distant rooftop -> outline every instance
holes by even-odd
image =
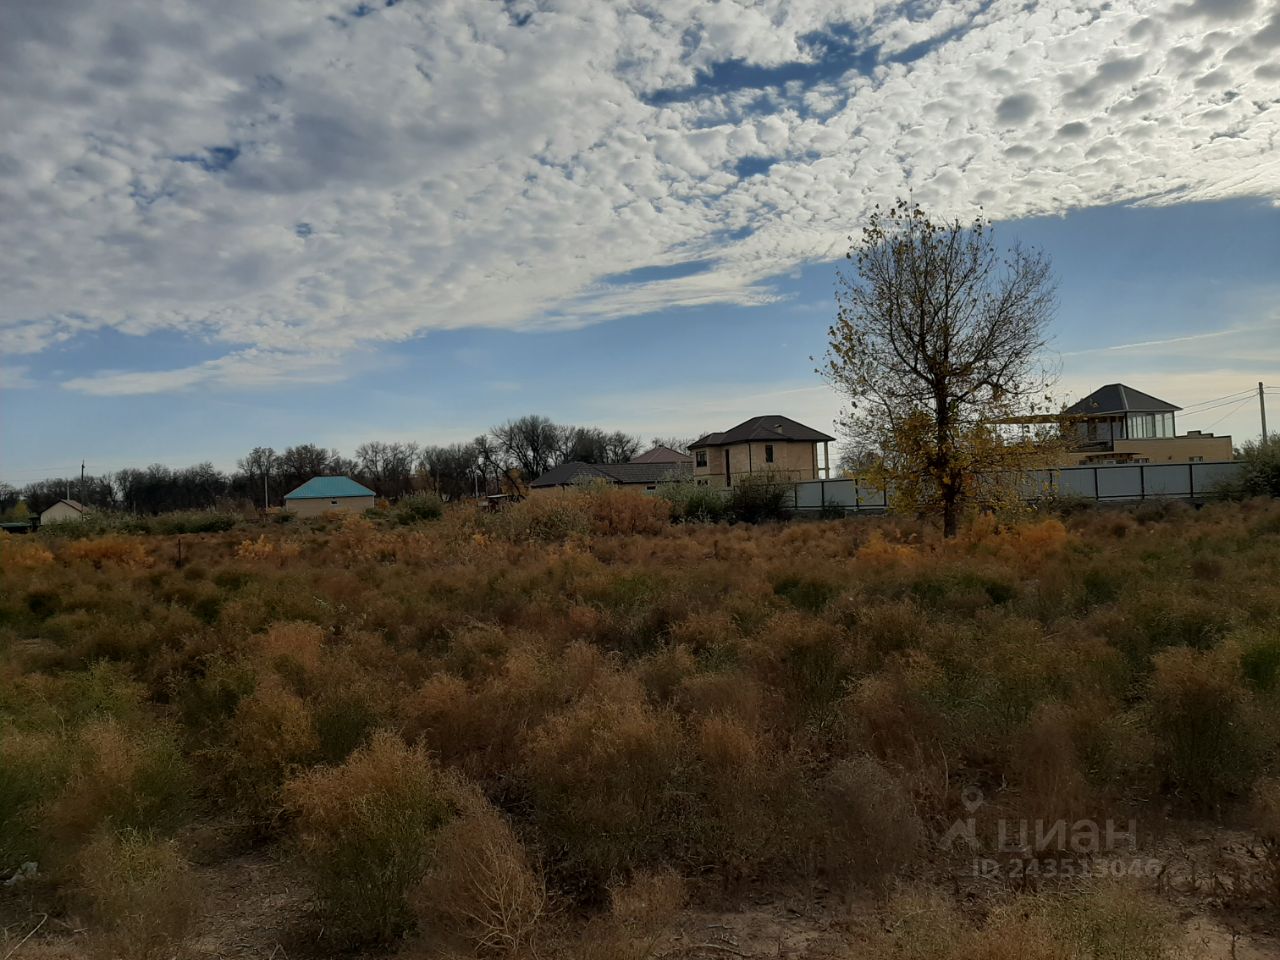
[[[637,464],[662,463],[686,463],[692,460],[690,454],[680,452],[672,448],[662,445],[656,445],[651,449],[630,459],[630,463]]]
[[[346,476],[317,476],[307,481],[285,496],[284,500],[311,499],[337,499],[347,497],[362,497],[375,496],[375,492]]]
[[[689,462],[634,462],[607,464],[595,464],[580,462],[566,463],[547,471],[529,484],[532,488],[561,486],[598,479],[621,484],[638,483],[651,484],[671,480],[685,479],[691,475],[691,466]]]
[[[823,442],[836,440],[833,437],[781,415],[767,415],[752,418],[724,432],[709,433],[690,445],[690,449],[756,441],[782,440]]]
[[[1162,413],[1179,411],[1181,408],[1120,383],[1104,385],[1068,408],[1066,413],[1079,416],[1097,416],[1120,415],[1130,413]]]

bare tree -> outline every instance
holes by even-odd
[[[837,318],[829,330],[829,346],[821,373],[847,397],[850,405],[842,425],[852,444],[879,450],[885,475],[897,493],[941,514],[945,536],[955,535],[960,506],[979,489],[978,478],[1010,469],[1010,456],[1026,457],[1027,443],[1003,443],[994,424],[1046,408],[1051,375],[1042,362],[1047,324],[1055,308],[1055,287],[1048,261],[1041,253],[1015,247],[1003,253],[997,248],[991,226],[981,215],[968,225],[955,221],[935,222],[916,206],[900,199],[887,213],[877,209],[847,256],[853,268],[838,275]]]
[[[556,463],[557,450],[563,448],[563,437],[558,427],[547,417],[536,415],[528,415],[507,422],[492,429],[491,433],[498,449],[511,466],[519,467],[526,479],[536,478]]]

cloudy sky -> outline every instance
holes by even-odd
[[[231,463],[252,445],[315,442],[349,450],[364,439],[458,440],[525,411],[651,435],[722,429],[749,415],[779,411],[827,428],[840,404],[811,372],[832,312],[833,266],[870,206],[907,193],[941,215],[996,217],[1001,238],[1042,245],[1056,266],[1062,302],[1055,330],[1067,397],[1118,379],[1188,407],[1280,378],[1280,9],[1276,0],[913,0],[384,0],[347,4],[318,0],[0,0],[0,478],[18,483],[87,463],[91,471],[153,461]],[[1180,424],[1248,436],[1258,431],[1256,403],[1210,409]]]

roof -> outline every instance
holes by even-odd
[[[690,445],[690,449],[748,442],[777,440],[818,442],[833,441],[833,437],[781,415],[767,415],[752,418],[724,432],[709,433]]]
[[[651,484],[676,479],[684,479],[692,475],[690,463],[642,463],[594,464],[579,462],[572,462],[555,467],[538,477],[528,486],[535,488],[570,485],[579,482],[588,482],[596,479],[619,484]]]
[[[1182,408],[1169,403],[1122,384],[1115,383],[1103,386],[1068,408],[1066,413],[1070,414],[1090,416],[1101,416],[1134,413],[1174,412]]]
[[[347,497],[368,497],[375,496],[375,492],[346,476],[317,476],[307,481],[286,495],[283,499],[337,499]]]
[[[630,463],[637,464],[660,463],[687,463],[692,459],[690,455],[662,445],[655,445],[653,448],[631,459]]]
[[[79,513],[88,513],[88,508],[77,501],[69,499],[61,499],[41,513],[43,513],[59,504],[64,504],[70,507]]]

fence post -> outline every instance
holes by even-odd
[[[1189,491],[1188,498],[1193,500],[1195,496],[1194,475],[1194,463],[1188,461],[1189,484],[1188,482]]]

